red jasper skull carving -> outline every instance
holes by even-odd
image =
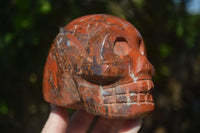
[[[45,100],[53,104],[60,106],[79,109],[81,108],[96,115],[113,118],[123,118],[128,119],[141,117],[145,116],[154,110],[154,105],[152,97],[150,93],[153,87],[153,83],[151,79],[154,69],[146,56],[146,49],[142,37],[135,27],[128,22],[122,19],[110,15],[101,14],[97,15],[90,15],[78,18],[68,24],[62,29],[55,39],[52,45],[46,62],[43,80],[43,92]]]

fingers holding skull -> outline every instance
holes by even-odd
[[[83,110],[79,110],[74,113],[71,117],[70,120],[66,109],[66,108],[59,107],[54,105],[50,105],[52,106],[51,110],[52,109],[48,119],[42,131],[42,133],[66,133],[64,132],[71,133],[86,133],[84,132],[99,133],[103,132],[106,133],[129,133],[129,132],[133,133],[137,133],[140,128],[141,124],[141,120],[129,120],[111,119],[102,117],[98,117],[87,112]]]

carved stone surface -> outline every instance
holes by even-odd
[[[80,109],[80,108],[84,109],[88,112],[98,115],[111,118],[123,118],[127,119],[144,117],[154,110],[154,105],[152,97],[150,93],[153,87],[152,76],[154,72],[154,69],[146,56],[146,49],[142,37],[135,27],[125,20],[110,15],[100,14],[95,15],[90,15],[81,17],[69,23],[62,29],[53,42],[45,66],[43,80],[43,92],[45,100],[53,104],[64,107]]]

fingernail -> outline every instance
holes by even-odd
[[[142,120],[138,119],[139,120],[127,120],[123,125],[123,127],[121,131],[119,132],[122,133],[137,133],[141,127],[142,123]]]
[[[140,129],[142,124],[142,120],[135,120],[131,122],[130,121],[130,126],[131,126],[128,132],[126,133],[137,133]]]

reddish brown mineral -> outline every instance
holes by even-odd
[[[150,93],[153,87],[152,77],[154,69],[146,56],[146,49],[142,37],[135,27],[125,20],[109,15],[99,14],[97,15],[90,15],[81,17],[69,23],[62,29],[53,42],[45,65],[43,81],[43,92],[45,100],[53,104],[69,108],[84,109],[88,112],[98,115],[111,118],[126,118],[124,119],[140,118],[145,116],[154,110],[154,105],[152,97]]]

